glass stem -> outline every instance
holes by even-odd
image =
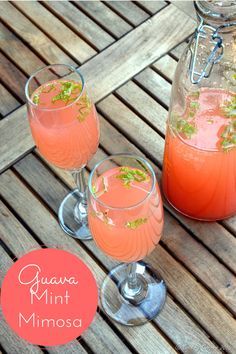
[[[129,264],[128,263],[127,278],[123,284],[122,283],[121,291],[123,296],[127,299],[131,300],[135,300],[137,296],[141,291],[142,289],[142,285],[137,276],[136,270],[136,266],[137,266],[135,262],[133,262]]]
[[[79,194],[81,199],[80,200],[75,207],[74,212],[74,214],[75,218],[79,220],[83,225],[87,225],[88,222],[87,219],[88,214],[87,209],[87,185],[85,179],[84,172],[84,168],[81,168],[80,170],[73,172],[73,176],[77,187],[79,191]]]

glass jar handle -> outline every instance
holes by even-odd
[[[203,25],[203,18],[196,32],[195,37],[195,45],[193,51],[191,49],[190,72],[190,79],[193,84],[198,84],[204,78],[208,78],[210,75],[214,64],[218,63],[222,59],[224,52],[223,38],[220,35],[219,37],[218,30],[222,27],[228,26],[224,25],[216,28],[208,25]],[[206,63],[199,73],[196,69],[196,62],[198,51],[199,42],[203,39],[207,40],[208,34],[208,30],[210,33],[210,37],[209,44],[214,44],[214,47],[211,52],[206,61]]]

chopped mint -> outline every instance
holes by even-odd
[[[190,111],[189,113],[189,117],[192,118],[195,116],[195,112],[194,111]]]
[[[148,182],[150,179],[150,177],[144,172],[138,169],[133,169],[129,167],[121,167],[120,170],[121,174],[117,175],[116,178],[121,179],[125,187],[130,187],[130,183],[135,181],[138,182]]]
[[[95,194],[97,191],[97,189],[95,185],[92,185],[92,192]]]
[[[198,99],[200,95],[200,91],[198,90],[199,91],[195,91],[191,92],[190,96],[195,97],[197,99]]]
[[[68,81],[64,81],[66,82],[61,82],[62,87],[61,88],[61,92],[57,95],[52,98],[52,101],[53,103],[59,100],[61,100],[68,104],[68,102],[74,101],[77,98],[75,97],[71,97],[71,95],[77,93],[75,92],[77,89],[81,89],[81,85],[80,84]]]
[[[41,93],[35,93],[33,97],[33,103],[37,105],[39,104],[40,94]]]
[[[226,102],[227,103],[223,106],[223,110],[227,117],[231,118],[235,118],[236,116],[236,95],[234,96],[233,96],[231,100]]]
[[[85,94],[78,100],[79,101],[75,104],[80,107],[79,108],[78,110],[79,114],[77,115],[77,119],[81,122],[83,122],[89,113],[91,109],[92,104],[87,94]]]
[[[199,102],[192,101],[191,103],[190,101],[190,107],[195,109],[199,109],[200,106]]]
[[[184,119],[178,118],[176,122],[176,128],[178,132],[183,134],[186,138],[191,139],[193,134],[196,134],[197,130],[195,126],[191,123],[187,121]]]
[[[128,221],[126,224],[126,227],[131,229],[133,230],[138,229],[136,228],[146,223],[147,222],[147,218],[139,218],[137,219],[132,221]]]
[[[226,126],[225,127],[223,132],[221,135],[222,140],[221,143],[223,150],[227,152],[228,151],[236,147],[236,119],[232,121]]]

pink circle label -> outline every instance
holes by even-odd
[[[12,329],[21,337],[34,344],[49,346],[62,345],[80,336],[91,323],[96,313],[98,302],[98,291],[95,279],[87,266],[76,256],[66,251],[55,249],[39,249],[31,252],[20,258],[10,269],[7,273],[2,284],[1,299],[2,310],[5,318]]]

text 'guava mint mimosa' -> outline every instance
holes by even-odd
[[[225,90],[215,89],[202,89],[189,95],[186,99],[186,106],[184,114],[180,114],[181,108],[176,105],[172,111],[166,137],[166,142],[164,158],[163,185],[164,193],[168,200],[173,206],[184,214],[197,219],[208,220],[212,220],[223,219],[236,213],[236,96],[231,92]]]
[[[125,166],[111,168],[98,177],[92,187],[94,196],[90,201],[89,210],[89,227],[96,243],[106,254],[118,260],[125,262],[131,262],[140,260],[149,254],[155,247],[160,239],[163,227],[163,212],[159,189],[157,183],[154,187],[154,191],[150,193],[152,186],[152,182],[150,176],[145,172],[140,169]]]
[[[98,146],[99,132],[97,117],[95,108],[84,90],[82,91],[82,84],[73,80],[67,80],[60,79],[50,81],[37,88],[32,94],[31,99],[34,104],[28,107],[29,113],[29,119],[33,137],[37,147],[42,155],[50,162],[61,168],[72,170],[78,169],[86,164],[96,152]]]

